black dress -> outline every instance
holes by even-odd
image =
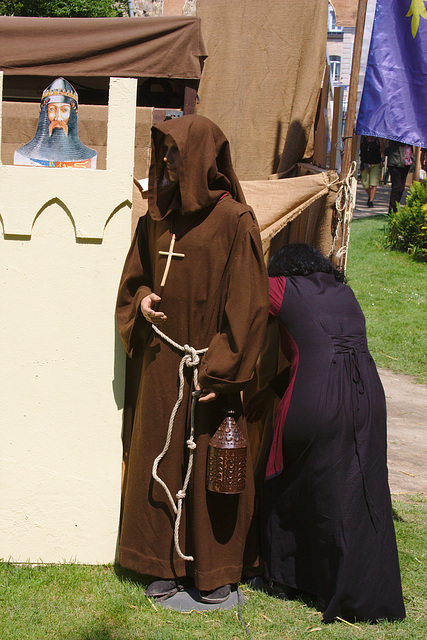
[[[291,363],[290,382],[277,410],[273,438],[267,462],[266,478],[262,491],[262,543],[267,577],[286,586],[314,594],[324,611],[324,621],[331,621],[337,616],[352,620],[402,619],[405,615],[389,488],[386,455],[386,409],[384,392],[373,360],[367,346],[364,316],[351,289],[328,274],[317,273],[310,276],[270,278],[270,313],[278,317],[282,340],[282,349]]]

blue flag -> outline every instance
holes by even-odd
[[[425,148],[427,147],[427,10],[425,0],[377,0],[376,8],[363,90],[356,127],[356,134],[386,138]]]

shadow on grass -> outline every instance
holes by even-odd
[[[387,220],[387,215],[383,213],[378,212],[378,213],[371,214],[368,216],[361,216],[353,218],[351,224],[357,224],[362,223],[368,219],[375,219],[380,220],[382,219],[385,223]]]
[[[394,521],[400,522],[404,522],[404,518],[400,516],[396,509],[396,508],[393,507],[392,510],[392,516]]]
[[[117,629],[109,629],[107,626],[100,626],[89,632],[84,632],[76,637],[71,638],[68,640],[128,640],[130,635],[122,635]],[[152,633],[148,632],[148,635],[138,636],[146,640],[173,640],[174,635],[169,635],[174,632],[164,630]]]
[[[110,629],[104,625],[100,625],[89,632],[84,632],[79,636],[79,640],[120,640],[120,638],[115,631]]]
[[[254,592],[262,592],[275,599],[289,601],[296,601],[301,603],[310,608],[316,609],[319,612],[323,612],[315,596],[307,592],[285,586],[278,583],[273,583],[260,577],[246,583]]]
[[[147,575],[143,575],[129,569],[127,569],[116,563],[114,566],[114,572],[120,582],[130,582],[139,585],[145,589],[153,580],[153,577]]]

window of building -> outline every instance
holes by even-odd
[[[329,57],[329,61],[331,69],[331,73],[332,79],[334,84],[338,84],[340,83],[341,75],[341,57],[336,55],[332,55]]]

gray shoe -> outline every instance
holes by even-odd
[[[179,589],[178,582],[175,580],[156,580],[150,584],[145,591],[145,595],[149,597],[159,598],[162,597],[170,597],[177,593]]]
[[[223,602],[228,599],[231,592],[231,586],[232,585],[228,584],[211,591],[199,591],[199,597],[202,602],[209,604],[218,604]]]

